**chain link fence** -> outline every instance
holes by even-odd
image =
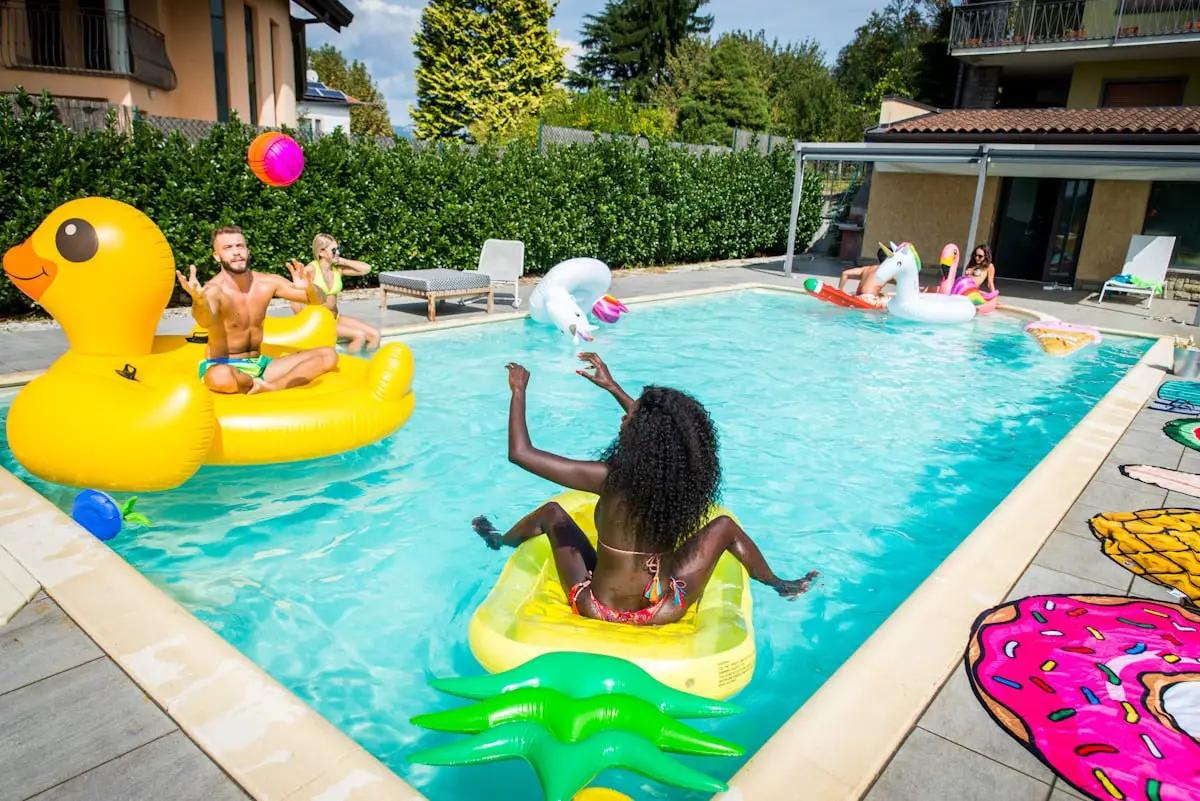
[[[172,117],[145,113],[134,107],[111,104],[104,100],[55,97],[53,101],[54,114],[60,123],[76,132],[105,129],[111,124],[116,131],[131,132],[135,120],[167,133],[175,132],[192,142],[207,138],[218,123],[204,120]],[[720,154],[754,149],[764,155],[780,147],[791,148],[795,142],[789,138],[734,129],[729,146],[669,142],[668,146],[684,149],[695,155],[707,153]],[[554,146],[589,145],[605,138],[635,139],[626,135],[596,133],[589,130],[539,124],[538,146],[541,153]],[[364,137],[350,134],[352,142],[372,138],[379,147],[388,148],[395,146],[394,137]],[[329,135],[307,128],[296,132],[296,137],[302,141],[311,142]],[[444,140],[414,140],[409,143],[417,149],[437,148],[441,150],[445,145]],[[649,140],[645,137],[636,137],[637,147],[649,148]],[[260,132],[278,129],[265,126],[257,126]],[[31,98],[36,105],[42,101],[37,96]],[[467,148],[473,152],[477,146],[467,144]],[[21,113],[14,103],[13,114]],[[16,97],[11,93],[3,93],[10,98]]]

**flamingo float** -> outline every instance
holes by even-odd
[[[938,290],[938,294],[966,296],[975,305],[977,314],[988,314],[994,311],[998,305],[998,292],[985,292],[980,289],[976,281],[968,275],[956,278],[960,263],[960,251],[957,245],[949,243],[942,249],[940,263],[949,269],[946,277],[942,281]]]

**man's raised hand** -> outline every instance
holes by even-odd
[[[197,277],[197,269],[195,265],[190,265],[189,276],[185,277],[178,269],[176,272],[179,283],[186,293],[194,300],[201,296],[203,288]]]

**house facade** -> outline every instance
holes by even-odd
[[[351,132],[351,107],[358,105],[363,105],[362,101],[324,84],[315,71],[309,70],[306,75],[305,88],[297,104],[298,128],[311,139],[318,138],[323,135],[341,129],[348,136]]]
[[[974,160],[885,161],[875,164],[862,247],[863,258],[873,256],[878,241],[912,240],[922,254],[936,254],[944,243],[990,244],[999,277],[1092,289],[1121,270],[1131,236],[1144,233],[1176,236],[1171,268],[1178,275],[1200,270],[1200,0],[1002,0],[998,2],[966,2],[954,10],[950,50],[959,63],[955,108],[936,109],[899,98],[885,98],[878,124],[865,135],[867,149],[899,151],[980,148]],[[1006,154],[994,161],[985,154],[989,146]]]
[[[293,18],[288,0],[0,0],[0,93],[11,93],[19,86],[34,94],[46,91],[57,97],[135,107],[150,114],[223,123],[234,111],[242,121],[264,126],[297,125],[297,88],[305,85],[307,24],[323,24],[339,30],[353,20],[349,11],[338,0],[297,0],[295,5],[312,16]]]

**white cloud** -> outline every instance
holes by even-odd
[[[559,46],[567,48],[564,58],[564,63],[569,71],[575,69],[579,57],[583,54],[584,50],[582,46],[577,42],[573,40],[565,38],[560,34],[557,41]]]

